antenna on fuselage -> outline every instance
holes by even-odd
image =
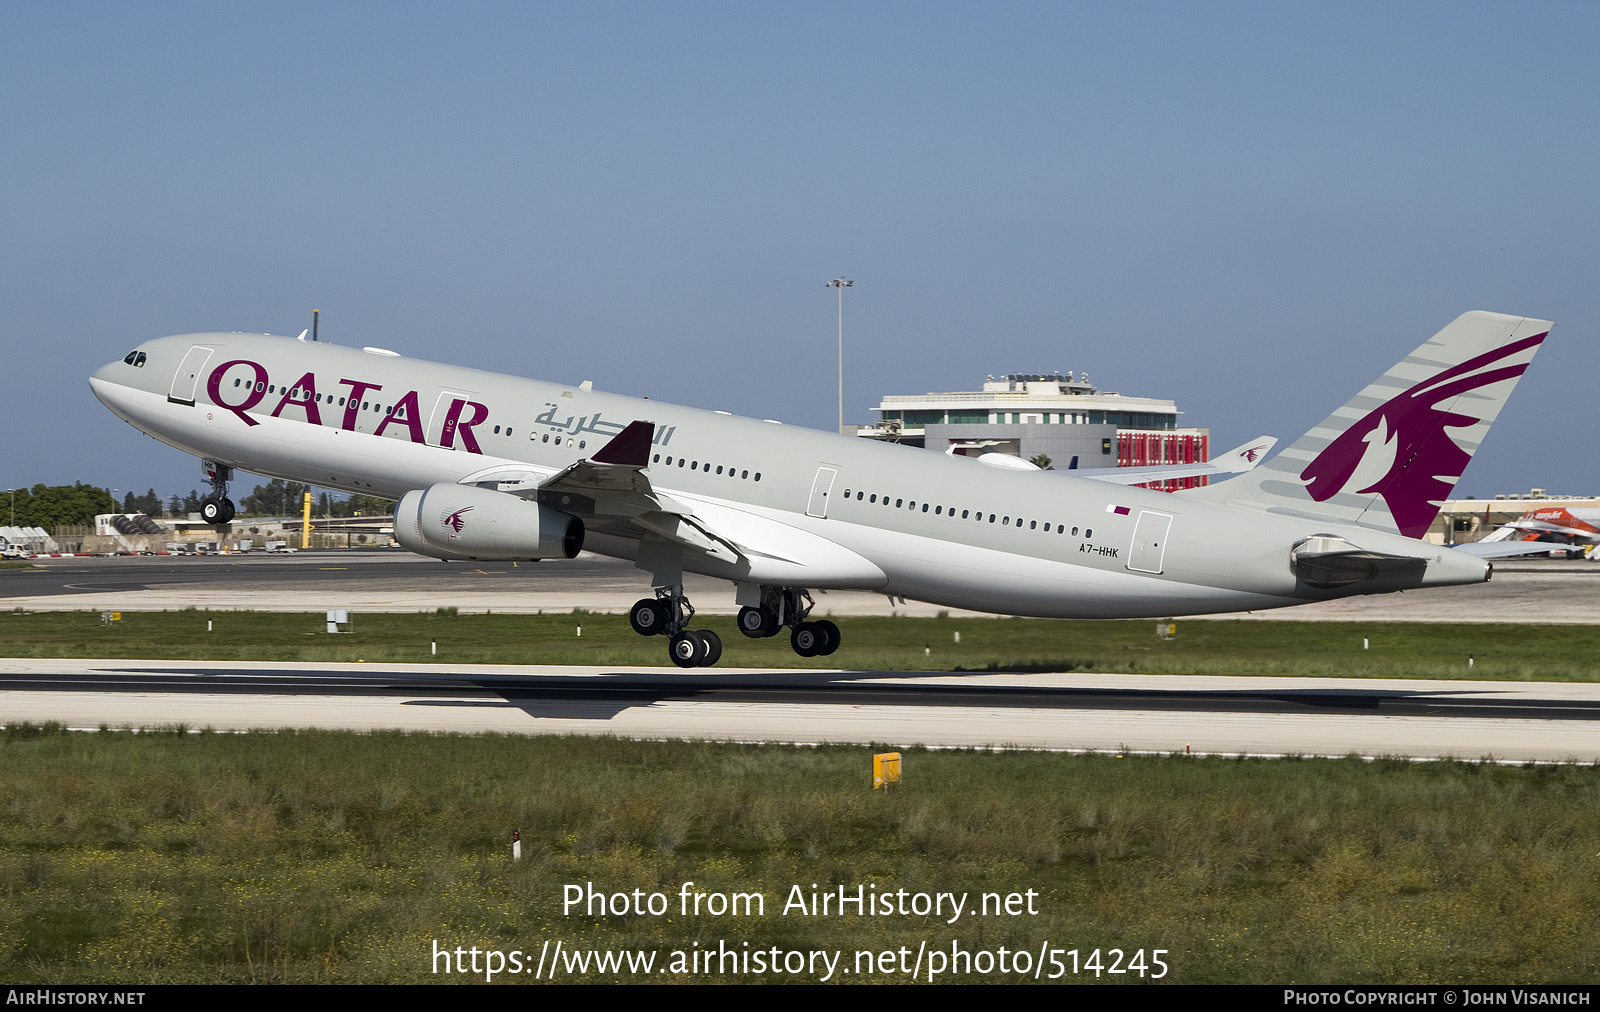
[[[319,314],[319,309],[313,308],[313,315],[312,341],[317,343],[318,339],[317,333]]]

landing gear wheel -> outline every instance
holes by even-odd
[[[236,512],[234,504],[226,498],[209,497],[202,502],[201,509],[201,516],[206,524],[220,526],[231,522]]]
[[[629,615],[630,623],[634,631],[640,635],[647,636],[666,633],[669,623],[669,611],[665,602],[659,599],[648,599],[640,599],[633,605]]]
[[[669,644],[669,656],[678,667],[689,668],[700,666],[709,652],[707,643],[701,636],[693,632],[685,631],[671,637]]]
[[[737,622],[741,632],[749,638],[761,638],[773,636],[780,628],[776,614],[764,607],[743,607],[739,613]]]
[[[795,653],[803,657],[812,657],[821,653],[827,642],[825,633],[818,629],[817,624],[809,622],[802,622],[794,628],[791,634],[791,646]]]
[[[698,666],[712,666],[719,660],[722,654],[722,642],[717,634],[709,630],[700,630],[693,634],[699,636],[706,646],[706,653]]]
[[[820,620],[812,624],[823,637],[825,643],[815,653],[820,656],[831,655],[837,650],[841,642],[841,635],[837,626],[829,620]]]

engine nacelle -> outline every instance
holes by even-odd
[[[469,485],[441,483],[420,491],[407,492],[395,505],[395,536],[402,546],[415,553],[448,560],[515,560],[575,557],[583,546],[585,531],[580,519],[517,496]]]

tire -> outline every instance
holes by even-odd
[[[208,524],[219,524],[225,522],[222,518],[223,512],[222,500],[214,498],[208,498],[202,501],[200,513],[202,521]]]
[[[776,625],[775,616],[765,608],[744,607],[739,612],[737,622],[740,632],[749,638],[762,638],[772,635]]]
[[[635,632],[644,636],[658,635],[666,632],[668,623],[667,609],[660,599],[641,599],[633,605],[629,615],[630,624]]]
[[[696,633],[705,644],[707,649],[706,655],[700,662],[699,666],[711,666],[717,663],[722,654],[722,643],[719,636],[715,632],[708,630],[701,630]]]
[[[816,653],[820,656],[832,655],[840,645],[842,637],[838,627],[832,622],[828,620],[819,620],[813,624],[822,635],[824,639],[824,644]]]
[[[826,642],[823,634],[819,631],[814,623],[808,622],[803,622],[794,628],[791,634],[791,646],[795,653],[803,657],[812,657],[817,655]]]
[[[236,515],[236,508],[234,503],[230,499],[224,498],[221,500],[222,512],[222,518],[217,522],[221,524],[229,524]]]
[[[698,667],[707,652],[707,644],[701,637],[691,632],[683,632],[672,637],[669,643],[669,656],[675,665],[686,668]]]

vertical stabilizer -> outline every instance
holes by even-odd
[[[1178,494],[1201,499],[1253,501],[1263,506],[1321,515],[1418,538],[1427,530],[1552,326],[1548,321],[1475,311],[1460,316],[1277,456],[1239,477]]]

